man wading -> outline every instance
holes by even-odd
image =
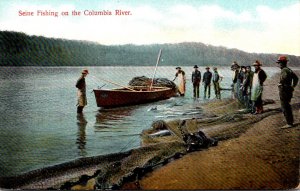
[[[196,64],[194,67],[194,70],[192,74],[193,91],[193,93],[194,98],[199,98],[199,87],[201,80],[201,73],[198,69],[198,67]]]
[[[288,60],[286,56],[280,56],[277,61],[281,70],[280,79],[278,86],[279,90],[279,94],[281,103],[282,110],[286,120],[287,123],[288,124],[282,127],[284,129],[293,127],[294,120],[293,117],[292,109],[290,103],[291,99],[293,96],[293,92],[298,83],[298,78],[294,72],[289,68],[288,69],[287,64]]]
[[[212,79],[214,86],[215,94],[217,99],[221,99],[220,88],[220,82],[222,81],[223,77],[223,76],[218,73],[217,68],[218,67],[214,67],[213,69],[214,71]]]
[[[174,77],[173,82],[178,76],[178,89],[180,96],[184,96],[185,94],[186,89],[185,84],[186,86],[186,81],[185,72],[180,68],[182,67],[176,67],[177,73],[176,71],[175,78]]]
[[[77,89],[78,87],[78,92],[77,94],[78,98],[77,109],[77,113],[82,113],[84,106],[88,105],[87,104],[86,92],[86,88],[85,77],[86,77],[88,73],[89,75],[88,70],[86,70],[86,69],[82,71],[82,73],[81,77],[77,80],[76,87]]]
[[[213,74],[209,71],[210,67],[206,67],[206,71],[203,75],[203,79],[204,91],[204,99],[206,99],[207,92],[208,90],[208,98],[210,98],[210,90],[212,75]]]

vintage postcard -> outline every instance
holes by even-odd
[[[213,0],[167,0],[163,1],[145,0],[9,0],[0,2],[0,189],[69,190],[181,190],[194,189],[198,190],[217,189],[299,189],[300,86],[298,82],[300,75],[300,0]]]

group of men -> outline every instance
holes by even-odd
[[[251,71],[251,66],[240,66],[235,60],[230,67],[233,72],[232,79],[232,92],[233,98],[235,98],[242,102],[249,111],[254,114],[259,114],[263,113],[263,104],[262,100],[263,84],[267,78],[266,72],[262,69],[262,65],[260,61],[256,60],[252,65],[256,70]],[[294,124],[294,120],[292,110],[290,103],[293,96],[293,92],[298,83],[298,77],[291,69],[287,67],[288,59],[286,56],[280,56],[277,60],[278,65],[281,70],[279,83],[278,85],[282,111],[286,119],[287,125],[281,128],[291,128]],[[207,95],[210,99],[210,86],[212,80],[214,87],[217,100],[221,98],[219,82],[224,78],[218,72],[216,67],[213,68],[214,72],[209,72],[210,68],[206,66],[206,71],[203,75],[202,80],[204,87],[204,100]],[[84,69],[81,76],[77,81],[76,86],[78,89],[78,94],[77,113],[82,113],[84,107],[87,105],[85,77],[89,74],[88,70]],[[198,65],[195,65],[191,80],[193,85],[193,94],[194,98],[199,98],[199,89],[201,81],[201,73],[198,69]],[[179,94],[184,97],[185,93],[185,86],[186,80],[185,73],[180,67],[176,67],[177,71],[174,80],[178,77],[179,81],[178,88]]]
[[[254,73],[251,69],[251,66],[241,66],[235,61],[233,62],[231,66],[231,70],[233,71],[232,80],[232,97],[237,99],[246,106],[247,110],[252,113],[255,114],[259,114],[263,112],[262,91],[263,93],[263,84],[267,78],[265,71],[261,68],[262,64],[261,65],[260,61],[256,60],[252,65],[255,69]]]
[[[231,69],[233,72],[232,82],[233,98],[235,98],[245,105],[246,109],[253,114],[259,114],[263,113],[263,103],[262,98],[263,88],[263,84],[267,78],[266,72],[262,69],[262,65],[260,61],[256,60],[252,65],[255,69],[255,71],[251,71],[251,66],[241,66],[236,62],[234,61],[231,66]],[[293,126],[294,122],[291,105],[290,104],[294,89],[298,83],[298,77],[291,69],[287,67],[288,58],[285,56],[280,56],[276,62],[281,70],[279,83],[278,85],[282,111],[286,119],[287,124],[282,128],[289,128]]]
[[[211,82],[213,82],[215,93],[217,99],[221,99],[220,88],[220,84],[219,84],[223,78],[223,76],[219,74],[217,68],[215,67],[213,68],[214,72],[210,72],[210,67],[206,67],[206,72],[204,72],[203,77],[201,77],[201,73],[198,66],[196,65],[194,66],[194,70],[192,73],[191,81],[193,85],[193,97],[195,98],[199,98],[201,80],[202,78],[202,83],[204,86],[204,99],[209,98],[210,98],[210,96],[211,88],[210,90]],[[180,68],[182,67],[176,67],[177,73],[176,71],[175,77],[173,81],[178,77],[178,91],[180,95],[180,96],[184,96],[186,90],[185,86],[186,82],[185,72]]]
[[[252,65],[254,67],[254,71],[251,70],[251,66],[241,66],[235,61],[231,64],[232,76],[232,98],[237,99],[243,104],[245,105],[247,111],[255,115],[263,113],[263,102],[262,98],[263,90],[264,83],[267,78],[266,72],[262,69],[262,65],[260,61],[256,60]],[[287,67],[288,59],[286,56],[280,56],[276,62],[281,70],[280,80],[278,85],[282,111],[286,119],[287,125],[282,128],[289,128],[293,126],[294,122],[291,105],[290,104],[294,89],[298,83],[298,77],[291,69]],[[210,68],[206,66],[206,71],[203,75],[202,79],[202,83],[204,86],[204,99],[210,98],[210,90],[211,82],[213,82],[216,98],[219,99],[221,98],[220,89],[220,81],[224,78],[218,72],[216,67],[214,67],[214,72],[209,72]],[[194,70],[192,74],[193,94],[194,98],[199,98],[199,88],[201,81],[201,73],[198,69],[198,65],[194,65]],[[185,96],[185,82],[186,84],[185,72],[180,68],[182,67],[177,67],[175,77],[173,81],[178,77],[179,81],[178,86],[178,91],[181,96]]]

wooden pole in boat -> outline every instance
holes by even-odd
[[[152,79],[150,86],[150,90],[151,92],[152,88],[154,80],[156,73],[157,67],[161,56],[162,50],[160,49],[157,60],[155,69]]]
[[[97,77],[93,76],[91,77],[93,77],[100,80],[110,83],[114,85],[119,86],[132,91],[138,91],[131,88],[124,86],[114,82]]]

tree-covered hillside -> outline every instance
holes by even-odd
[[[29,36],[24,33],[5,31],[0,31],[0,66],[118,66],[151,66],[155,65],[159,49],[163,51],[161,65],[170,66],[170,65],[179,66],[192,66],[196,64],[200,66],[213,65],[219,65],[228,66],[235,60],[242,65],[251,65],[255,60],[259,60],[266,66],[275,66],[275,62],[279,54],[263,54],[249,53],[235,49],[230,49],[223,47],[219,47],[192,42],[172,44],[135,45],[130,44],[126,45],[115,45],[107,46],[91,42],[49,38],[38,36]],[[290,60],[290,64],[294,66],[300,66],[300,56],[288,55]]]

